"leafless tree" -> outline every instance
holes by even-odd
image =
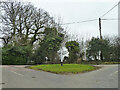
[[[61,24],[56,23],[53,17],[50,16],[49,13],[42,9],[35,8],[31,3],[14,2],[2,2],[1,4],[0,2],[0,7],[2,8],[0,16],[1,17],[0,20],[2,24],[2,28],[1,26],[0,31],[2,33],[2,37],[0,37],[0,39],[3,39],[5,45],[6,45],[11,42],[19,42],[19,44],[22,44],[29,43],[33,45],[36,41],[41,39],[42,36],[44,36],[44,34],[43,32],[46,27],[54,27],[58,28],[58,30],[62,29],[60,25]]]

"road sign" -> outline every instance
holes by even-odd
[[[63,61],[65,56],[68,57],[69,56],[69,52],[68,52],[67,48],[63,47],[59,49],[61,50],[58,51],[58,53],[60,57],[62,63]]]

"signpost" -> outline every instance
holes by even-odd
[[[47,65],[48,58],[49,57],[45,57],[46,63]]]
[[[63,65],[63,61],[65,56],[69,57],[68,56],[69,52],[62,47],[63,48],[60,48],[59,52],[60,56],[59,54],[61,61],[60,59],[61,65],[62,67]]]
[[[63,55],[63,51],[61,47],[61,51],[60,49],[61,53],[61,56],[60,54],[61,60],[61,66],[63,66],[63,62],[64,58]]]

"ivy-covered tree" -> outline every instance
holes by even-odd
[[[91,41],[88,42],[87,51],[87,56],[89,60],[93,60],[91,59],[96,60],[101,60],[100,56],[101,58],[100,54],[102,51],[102,56],[103,60],[109,60],[110,58],[109,59],[110,55],[110,51],[111,53],[110,48],[110,44],[109,40],[105,39],[94,38],[94,36],[91,40]]]
[[[68,64],[69,63],[76,63],[77,59],[78,58],[80,53],[79,54],[80,50],[79,43],[75,41],[68,41],[68,43],[67,41],[65,45],[69,52]]]
[[[43,63],[45,61],[45,57],[48,57],[48,60],[52,63],[54,63],[55,59],[55,58],[58,59],[55,57],[59,56],[57,54],[57,52],[60,48],[62,40],[64,39],[64,35],[63,34],[58,32],[56,28],[45,28],[44,32],[43,32],[45,35],[43,40],[39,43],[40,45],[40,46],[37,50],[35,54],[36,58],[35,61],[36,59],[36,63]]]

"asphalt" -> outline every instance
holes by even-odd
[[[118,65],[98,65],[103,67],[102,68],[98,70],[93,71],[84,73],[69,75],[65,75],[55,74],[47,72],[42,71],[38,71],[24,68],[26,66],[2,66],[2,83],[1,81],[0,85],[2,85],[2,88],[118,88]]]

